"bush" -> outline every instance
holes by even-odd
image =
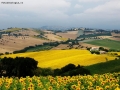
[[[54,73],[54,71],[50,68],[41,68],[41,72],[40,75],[45,76],[49,75],[53,75]]]
[[[77,67],[73,64],[69,64],[61,68],[62,73],[75,69]]]
[[[5,52],[6,55],[10,54],[8,53],[10,52]]]
[[[56,76],[69,76],[80,75],[78,74],[83,75],[87,74],[86,75],[90,74],[90,71],[86,69],[82,66],[78,65],[79,66],[75,66],[74,64],[69,64],[65,66],[60,69],[56,68],[58,69],[44,68],[39,68],[41,67],[37,68],[34,72],[34,75],[38,76],[42,75],[40,76],[49,76],[47,75]]]
[[[60,75],[62,71],[60,70],[62,69],[54,69],[54,76],[56,76]]]
[[[100,54],[100,52],[98,51],[91,51],[92,54]]]
[[[61,67],[61,72],[59,72],[60,74],[58,75],[65,76],[73,76],[81,74],[79,75],[85,75],[86,73],[86,75],[90,74],[90,71],[86,69],[82,66],[78,65],[77,67],[73,64],[69,64],[67,65],[62,68]],[[59,69],[59,71],[60,71],[60,70]]]
[[[1,53],[0,52],[0,56],[5,54]]]

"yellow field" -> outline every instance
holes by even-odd
[[[115,59],[116,57],[109,55],[105,54],[107,55],[101,55],[91,54],[89,51],[85,50],[78,50],[72,49],[74,50],[51,50],[47,51],[33,52],[24,53],[16,54],[4,55],[0,57],[13,57],[13,58],[17,56],[20,57],[29,57],[33,58],[38,61],[38,66],[41,67],[47,67],[56,68],[60,68],[70,63],[72,63],[76,65],[81,64],[79,65],[83,65],[85,66],[98,63],[102,62],[106,62],[106,59],[111,60]]]
[[[70,77],[71,76],[63,76],[65,77],[58,76],[54,77],[50,76],[42,77],[44,76],[37,77],[39,76],[32,76],[34,77],[27,76],[26,78],[20,77],[22,78],[14,77],[15,78],[9,77],[11,78],[5,77],[1,77],[0,80],[0,90],[120,90],[120,84],[119,86],[120,78],[120,73],[105,73],[107,74],[97,75],[99,74],[91,75],[87,75],[83,76],[79,75]]]

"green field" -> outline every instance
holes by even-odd
[[[95,45],[106,47],[110,48],[111,49],[120,49],[120,41],[116,41],[108,39],[104,39],[102,40],[97,40],[85,42],[86,43],[90,44]]]
[[[101,63],[95,64],[88,66],[84,67],[89,70],[90,70],[91,74],[102,74],[107,73],[120,72],[120,59],[116,60],[113,60]]]

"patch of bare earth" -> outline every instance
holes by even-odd
[[[109,39],[117,41],[120,41],[120,38],[118,37],[113,37],[109,38]]]
[[[114,36],[96,36],[102,39],[109,39],[113,37]]]
[[[78,31],[67,31],[69,32],[61,33],[55,33],[58,35],[64,37],[62,38],[72,39],[76,39]]]
[[[56,47],[52,48],[54,50],[59,50],[64,49],[68,49],[68,44],[61,44]]]
[[[59,39],[62,38],[58,36],[53,34],[44,34],[44,36],[48,39],[52,41],[63,41]]]
[[[113,40],[120,41],[120,33],[116,34],[117,33],[112,33],[113,38],[112,36],[110,39]]]
[[[43,44],[44,42],[48,42],[48,41],[35,38],[27,36],[17,36],[19,37],[11,36],[4,36],[4,38],[3,36],[1,40],[0,38],[0,53],[11,52],[15,51],[16,50],[20,50],[24,48],[29,46],[33,46],[39,44]]]
[[[116,34],[118,33],[111,33],[113,37],[116,36],[120,36],[120,33]]]
[[[89,44],[81,42],[82,43],[78,43],[82,46],[84,47],[82,48],[91,47],[100,47],[100,46]]]
[[[12,32],[11,34],[15,34],[20,35],[20,34],[24,36],[27,35],[31,36],[38,35],[40,35],[38,33],[31,29],[27,30],[21,30]]]

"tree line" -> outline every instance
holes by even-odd
[[[37,76],[47,76],[49,75],[56,76],[60,75],[58,76],[72,76],[80,74],[82,75],[86,74],[90,74],[90,71],[86,69],[82,66],[79,65],[77,66],[73,64],[69,64],[59,69],[43,68],[37,67],[38,62],[32,58],[26,57],[18,57],[14,58],[8,57],[10,58],[5,57],[3,58],[1,58],[0,61],[0,76],[4,76],[13,77],[11,76],[17,77],[21,77],[32,76],[36,75]]]

